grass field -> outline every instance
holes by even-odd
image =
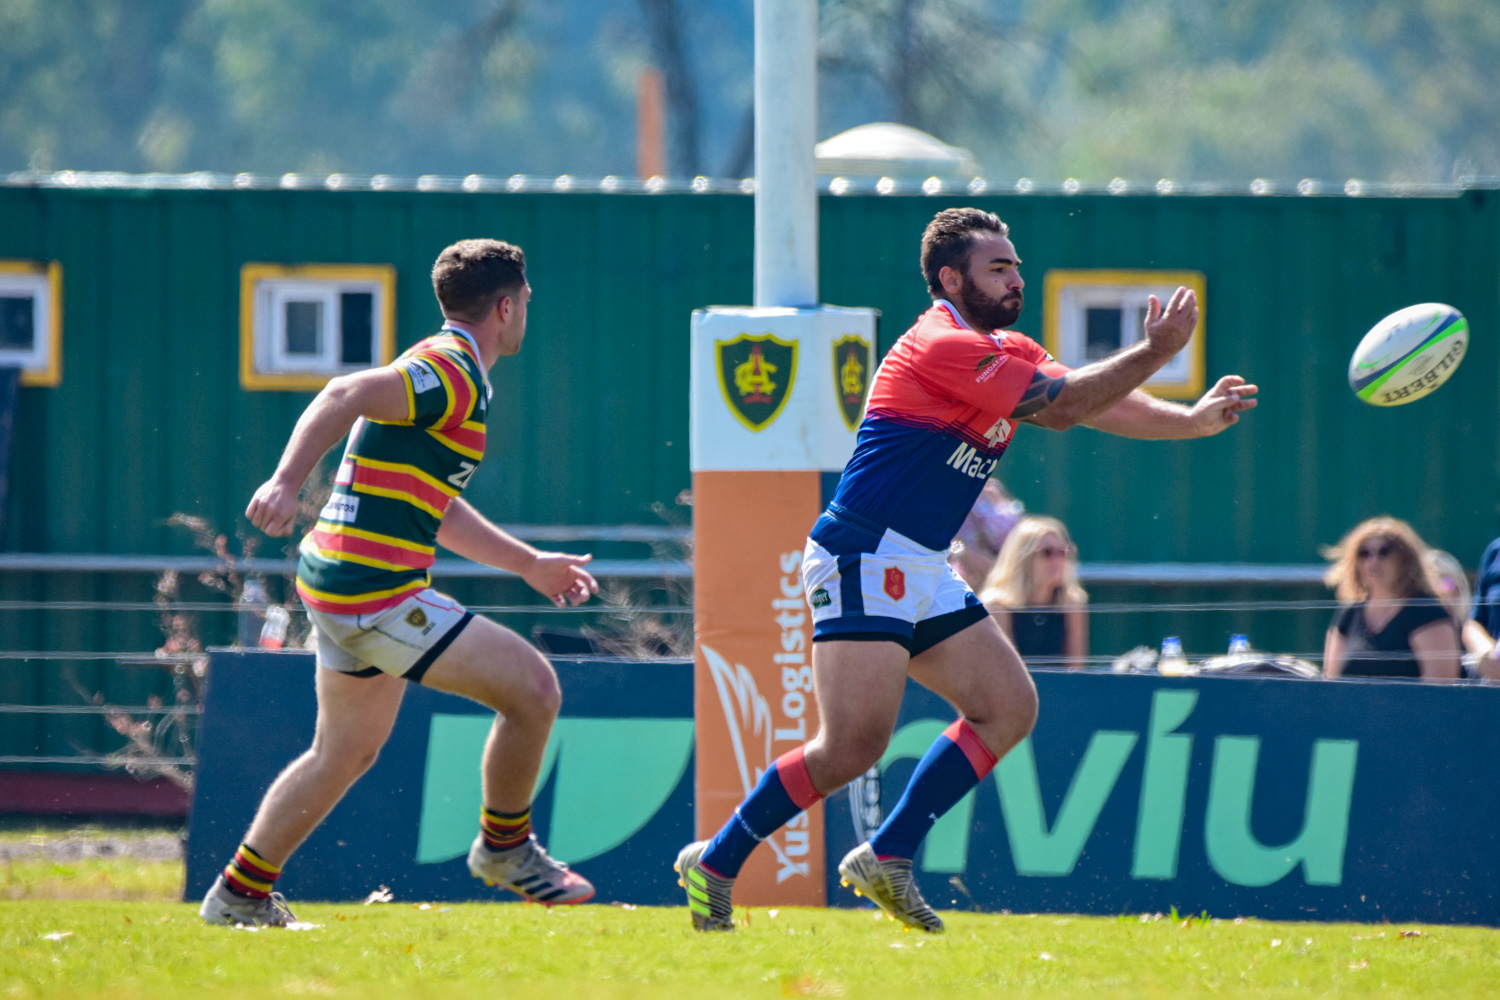
[[[1162,997],[1217,996],[1328,997],[1375,995],[1500,996],[1500,931],[1473,928],[1294,924],[1131,915],[1115,918],[947,913],[949,933],[936,937],[907,933],[867,910],[737,910],[742,925],[733,935],[694,935],[683,910],[602,906],[548,909],[520,904],[296,904],[294,910],[312,929],[245,931],[203,926],[193,905],[172,902],[181,880],[180,863],[90,858],[49,873],[17,873],[0,864],[9,899],[0,903],[0,997],[229,997],[266,995],[363,996],[874,996],[901,994],[923,998],[961,995]],[[149,901],[125,901],[132,892]]]
[[[179,831],[163,829],[102,829],[90,827],[56,830],[31,827],[23,829],[0,829],[0,900],[68,899],[175,902],[181,896],[183,877]]]

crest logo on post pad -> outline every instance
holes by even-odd
[[[749,430],[758,431],[769,425],[784,408],[796,375],[798,343],[781,340],[771,333],[756,335],[742,333],[731,341],[715,341],[720,386],[731,411]]]
[[[833,343],[834,361],[833,369],[834,387],[841,414],[848,428],[852,431],[856,429],[861,418],[869,386],[872,363],[870,342],[857,334],[846,334]]]

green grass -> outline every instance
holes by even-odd
[[[0,862],[0,900],[109,900],[143,902],[157,902],[180,899],[183,885],[183,871],[181,862],[146,861],[120,858],[61,862],[40,859]]]
[[[194,905],[180,904],[181,862],[111,858],[58,863],[35,858],[0,865],[0,995],[0,997],[174,998],[291,995],[356,997],[437,996],[575,997],[874,996],[905,994],[916,1000],[958,995],[1156,997],[1500,996],[1500,930],[1438,926],[1401,927],[1160,918],[945,914],[950,930],[937,938],[908,932],[866,910],[738,909],[739,929],[734,934],[703,936],[689,930],[685,910],[604,906],[553,909],[515,904],[292,904],[300,920],[321,926],[306,931],[238,931],[201,925]],[[57,838],[57,833],[0,832],[0,843]],[[131,832],[82,830],[68,837],[132,839]]]
[[[697,935],[688,928],[685,910],[602,906],[548,909],[516,904],[411,905],[295,905],[298,917],[317,929],[242,931],[203,926],[192,905],[30,900],[0,903],[0,996],[148,997],[305,995],[352,996],[869,996],[903,994],[924,999],[951,995],[1181,997],[1205,995],[1299,997],[1390,995],[1496,996],[1500,932],[1484,929],[1117,918],[950,914],[948,933],[937,938],[906,932],[866,911],[796,909],[736,911],[745,922],[734,934]]]
[[[33,847],[64,842],[111,842],[118,848],[128,848],[134,843],[177,833],[163,828],[126,829],[76,828],[61,830],[28,825],[21,828],[0,830],[0,900],[43,899],[76,899],[171,902],[181,898],[184,868],[180,860],[148,860],[124,856],[105,858],[92,857],[62,860],[39,857],[5,858],[4,848]]]

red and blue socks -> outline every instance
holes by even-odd
[[[912,859],[919,845],[939,817],[953,807],[993,769],[998,760],[966,720],[961,718],[946,729],[919,762],[900,800],[871,840],[872,849],[881,859],[893,857]]]
[[[260,899],[267,898],[273,890],[275,882],[282,872],[281,868],[266,861],[247,844],[242,843],[223,873],[226,886],[232,893],[249,898]]]
[[[518,813],[503,813],[482,806],[480,827],[482,836],[488,849],[492,851],[506,851],[520,846],[528,840],[532,832],[529,808]]]
[[[734,879],[757,844],[823,797],[815,788],[804,759],[805,747],[799,747],[779,757],[764,773],[756,786],[704,851],[699,862],[713,874],[728,879]]]

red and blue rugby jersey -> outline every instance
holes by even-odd
[[[932,550],[946,550],[1014,434],[1013,412],[1037,371],[1057,377],[1069,371],[1028,336],[1006,331],[986,335],[968,327],[949,303],[940,299],[893,345],[876,372],[853,456],[847,464],[830,507],[835,516],[849,514],[877,533],[889,528]]]

